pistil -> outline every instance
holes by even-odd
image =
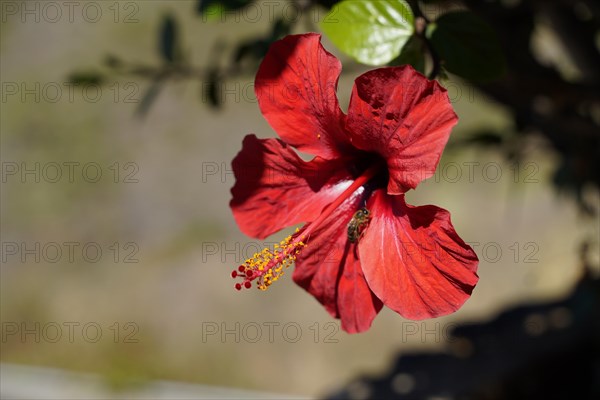
[[[258,289],[265,290],[284,274],[284,270],[293,264],[301,250],[306,246],[311,233],[338,207],[361,187],[371,180],[382,168],[382,164],[375,164],[369,168],[361,175],[332,202],[323,211],[318,218],[307,224],[301,229],[296,229],[296,232],[275,245],[273,250],[265,248],[260,253],[256,253],[231,273],[232,278],[243,278],[243,282],[234,284],[236,289],[251,288],[254,280]]]

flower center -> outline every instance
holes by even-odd
[[[383,168],[383,164],[377,163],[366,170],[346,189],[331,203],[327,206],[317,219],[307,224],[301,229],[296,229],[296,232],[275,245],[273,250],[266,248],[259,253],[255,253],[252,258],[248,259],[235,270],[230,273],[233,279],[240,277],[244,280],[240,283],[235,283],[235,289],[252,288],[252,282],[255,281],[258,289],[265,290],[284,274],[284,270],[293,264],[301,250],[307,246],[307,239],[310,235],[327,217],[359,188],[371,180]]]

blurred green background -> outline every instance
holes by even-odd
[[[7,2],[41,8],[39,14],[7,13],[4,1],[0,34],[2,97],[0,122],[2,170],[1,203],[2,260],[1,279],[2,362],[55,367],[101,374],[115,390],[160,379],[314,396],[335,387],[360,372],[384,370],[397,351],[443,346],[447,329],[457,322],[490,319],[505,307],[523,301],[539,301],[567,294],[581,273],[578,247],[585,238],[598,238],[597,219],[582,218],[573,199],[558,196],[548,182],[555,156],[541,138],[527,141],[528,159],[518,164],[508,163],[495,151],[455,146],[444,154],[438,174],[407,195],[410,204],[434,204],[449,210],[458,234],[473,245],[480,259],[480,281],[469,301],[455,315],[424,322],[409,322],[385,308],[366,334],[346,335],[314,299],[293,283],[289,274],[266,292],[235,292],[229,272],[262,244],[239,233],[228,206],[233,179],[230,163],[248,132],[267,138],[276,135],[262,117],[252,93],[253,76],[225,81],[220,88],[225,105],[217,111],[207,105],[198,82],[183,80],[166,84],[144,118],[136,117],[136,111],[151,83],[136,77],[116,76],[102,85],[70,85],[72,71],[95,71],[108,53],[147,65],[160,65],[155,31],[168,13],[178,19],[184,52],[194,65],[210,65],[215,42],[231,43],[246,35],[269,31],[270,20],[265,6],[261,16],[228,17],[226,21],[203,21],[194,13],[195,1],[78,2],[71,19],[63,2],[55,2],[64,14],[58,20],[50,8],[45,15],[42,2]],[[446,84],[460,120],[450,141],[455,142],[473,130],[490,127],[512,129],[509,114],[469,86],[451,79]],[[362,72],[324,39],[324,46],[342,59],[348,70],[340,79],[339,99],[345,110],[354,79]],[[83,9],[90,2],[102,13],[95,23],[87,21]],[[62,335],[56,340],[56,326]]]

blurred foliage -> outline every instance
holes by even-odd
[[[493,80],[503,75],[505,67],[503,53],[493,30],[482,20],[470,12],[460,11],[445,14],[427,27],[426,35],[439,55],[444,61],[444,67],[450,72],[469,79],[479,81]]]
[[[500,44],[506,51],[507,74],[501,79],[491,82],[477,85],[478,89],[507,108],[514,118],[516,146],[509,143],[499,143],[498,148],[511,156],[522,157],[523,143],[532,136],[542,135],[560,156],[554,175],[553,182],[558,189],[572,195],[579,202],[581,210],[589,214],[597,214],[599,206],[585,197],[585,192],[588,187],[600,188],[600,68],[600,50],[595,39],[600,27],[600,3],[590,0],[583,0],[575,3],[565,0],[546,2],[527,0],[516,2],[484,2],[469,0],[464,2],[498,33]],[[549,63],[538,55],[533,44],[542,26],[550,31],[563,50],[559,58]],[[563,71],[563,65],[567,60],[577,66],[578,76],[570,76]]]
[[[408,42],[404,45],[400,54],[397,58],[391,61],[390,64],[395,66],[400,65],[410,64],[418,71],[424,74],[426,64],[424,43],[422,41],[418,36],[414,35],[409,38]]]

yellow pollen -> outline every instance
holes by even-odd
[[[273,252],[267,248],[263,249],[260,253],[255,253],[253,257],[246,260],[243,264],[247,271],[251,273],[252,277],[250,280],[256,279],[258,289],[265,291],[271,284],[275,282],[284,274],[284,270],[294,263],[296,256],[306,244],[302,240],[295,242],[290,234],[278,244],[275,244]],[[296,232],[300,231],[296,228]]]

